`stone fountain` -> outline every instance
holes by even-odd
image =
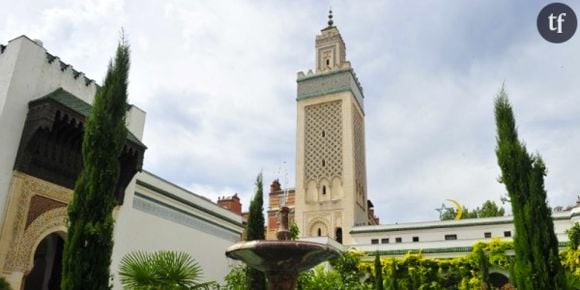
[[[279,227],[277,231],[277,240],[261,240],[237,243],[227,249],[226,256],[230,258],[243,261],[249,266],[265,273],[268,281],[268,290],[288,290],[295,289],[298,273],[313,267],[322,262],[333,258],[339,255],[338,249],[328,245],[312,242],[291,240],[288,225],[288,218],[289,208],[284,206],[280,209],[279,216]]]

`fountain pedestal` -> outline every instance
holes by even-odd
[[[281,207],[279,218],[280,223],[277,233],[278,240],[274,241],[263,240],[242,242],[235,244],[227,249],[226,256],[230,258],[243,261],[250,267],[261,271],[266,274],[270,290],[290,290],[295,289],[297,279],[299,272],[311,268],[324,261],[334,258],[339,254],[338,250],[331,246],[318,243],[302,241],[291,241],[288,226],[288,215],[289,209],[286,207]]]

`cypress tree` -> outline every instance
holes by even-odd
[[[384,289],[383,284],[382,265],[380,260],[380,256],[378,251],[376,251],[375,256],[374,266],[375,270],[375,289],[378,290],[382,290]]]
[[[487,256],[486,256],[482,245],[480,245],[475,249],[476,259],[478,263],[479,273],[479,277],[480,275],[482,285],[482,289],[490,289],[489,272],[489,262]]]
[[[395,258],[392,258],[391,262],[390,277],[389,286],[389,290],[397,290],[399,289],[398,280],[397,266],[397,262]]]
[[[246,230],[246,241],[259,240],[265,240],[265,219],[263,213],[263,177],[261,172],[257,177],[255,185],[256,185],[256,190],[255,195],[250,204],[248,222]],[[265,274],[255,269],[248,267],[247,270],[247,280],[249,289],[256,290],[266,290]]]
[[[539,154],[529,154],[524,144],[519,140],[512,108],[503,87],[495,100],[495,114],[497,130],[497,144],[496,153],[502,174],[500,180],[506,187],[511,201],[515,230],[514,242],[515,254],[515,265],[514,272],[517,289],[531,290],[544,289],[566,289],[563,270],[558,257],[558,243],[554,230],[551,212],[546,200],[546,192],[544,186],[544,177],[546,173],[546,167]]]
[[[73,198],[68,208],[68,216],[69,220],[68,233],[64,248],[63,261],[63,273],[61,288],[66,290],[91,289],[100,290],[109,288],[111,255],[113,244],[112,237],[114,223],[112,213],[115,203],[114,191],[120,172],[120,164],[118,159],[126,139],[125,114],[127,110],[127,82],[129,67],[129,48],[123,37],[118,45],[114,62],[110,61],[103,86],[97,90],[91,112],[85,123],[82,147],[83,162],[83,168],[76,182]]]

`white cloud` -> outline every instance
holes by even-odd
[[[560,46],[547,43],[535,31],[535,18],[542,5],[522,1],[439,2],[420,2],[347,1],[333,4],[335,20],[346,41],[347,53],[365,89],[368,181],[370,196],[383,223],[437,219],[436,209],[446,198],[455,198],[471,209],[488,199],[498,200],[505,190],[496,180],[499,173],[495,158],[494,95],[504,81],[514,107],[521,136],[532,151],[540,151],[548,166],[547,188],[551,205],[565,205],[573,202],[580,189],[580,182],[575,173],[580,160],[580,106],[576,79],[580,72],[578,36]],[[146,169],[212,199],[238,192],[247,208],[257,172],[264,170],[266,189],[285,160],[289,169],[290,186],[294,185],[296,93],[295,72],[313,67],[315,34],[325,25],[326,4],[301,1],[280,3],[239,1],[62,1],[14,4],[12,12],[0,11],[2,43],[23,33],[42,40],[49,51],[99,81],[114,50],[120,28],[124,27],[132,47],[130,100],[148,113],[144,140],[148,147],[145,162]]]

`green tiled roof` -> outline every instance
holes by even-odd
[[[67,107],[87,118],[92,108],[92,106],[87,103],[69,92],[59,87],[58,89],[47,95],[36,100],[35,101],[46,99],[51,99]],[[129,141],[145,148],[147,147],[134,135],[128,130],[127,138]]]

